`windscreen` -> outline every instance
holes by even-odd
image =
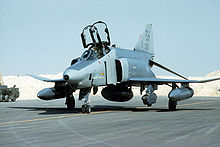
[[[86,50],[83,54],[82,53],[81,60],[93,60],[97,58],[97,57],[94,51],[90,49]]]

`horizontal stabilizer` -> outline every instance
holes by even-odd
[[[49,82],[67,82],[63,79],[51,79],[43,77],[33,75],[27,74],[29,76],[42,81]]]

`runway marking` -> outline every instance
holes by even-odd
[[[206,102],[200,102],[187,104],[181,104],[176,106],[188,106],[200,104],[205,104],[217,102],[218,101],[208,101]]]
[[[68,131],[75,134],[72,136],[78,136],[87,140],[90,140],[89,144],[93,143],[92,144],[95,142],[96,143],[100,143],[106,145],[104,146],[108,145],[106,146],[112,146],[112,145],[107,143],[102,140],[101,140],[88,136],[85,135],[86,133],[79,132],[73,129],[70,128],[72,127],[70,127],[64,123],[62,119],[60,119],[59,118],[58,123],[62,126]]]
[[[184,135],[176,138],[172,140],[170,140],[166,142],[167,144],[178,141],[190,136],[190,134],[186,134],[188,135]]]
[[[85,114],[80,113],[80,114],[65,115],[59,116],[48,117],[42,118],[32,119],[28,120],[18,121],[4,122],[0,122],[0,125],[9,124],[21,123],[30,122],[40,121],[45,120],[49,120],[63,118],[67,118],[76,116],[89,115],[85,113]],[[112,112],[110,111],[99,111],[97,112],[91,112],[90,115],[93,114],[98,114]]]
[[[185,135],[184,135],[177,137],[179,136],[174,137],[174,139],[169,140],[165,143],[169,144],[177,141],[183,140],[187,140],[185,139],[188,138],[192,136],[197,136],[195,135],[200,134],[207,128],[202,128],[204,129],[200,129],[192,132]]]
[[[214,126],[216,127],[213,127],[206,132],[205,135],[209,135],[213,133],[219,126]]]
[[[82,113],[78,114],[67,115],[59,116],[50,117],[40,118],[34,119],[19,121],[4,122],[0,122],[0,125],[8,124],[23,123],[28,122],[32,122],[46,120],[57,119],[61,118],[65,118],[77,116],[87,115],[88,114],[83,114]],[[206,102],[201,102],[186,104],[181,104],[176,106],[188,106],[200,104],[205,104],[217,102],[218,101],[208,101]],[[104,113],[111,112],[113,111],[108,110],[106,111],[92,112],[89,114],[99,114]],[[136,109],[143,109],[148,108],[150,107],[136,107]],[[160,106],[158,107],[154,107],[157,108],[163,108],[167,106]]]

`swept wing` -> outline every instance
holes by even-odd
[[[174,79],[170,79],[154,78],[145,78],[138,77],[134,78],[130,78],[129,80],[130,82],[141,83],[147,83],[145,84],[152,83],[162,84],[175,83],[202,83],[209,82],[217,80],[220,80],[220,78],[215,78],[203,80],[188,80]]]
[[[29,76],[42,81],[49,82],[67,82],[63,79],[51,79],[47,78],[34,75],[28,74],[27,75]]]

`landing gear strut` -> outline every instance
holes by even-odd
[[[87,93],[84,99],[85,99],[84,102],[84,104],[82,106],[82,113],[90,113],[91,111],[90,103],[89,94],[91,93]]]
[[[82,113],[90,113],[91,112],[90,99],[89,94],[90,96],[91,88],[84,88],[86,89],[82,89],[80,90],[79,99],[80,100],[84,99],[84,104],[82,106]]]
[[[174,101],[170,99],[169,98],[168,107],[170,111],[175,111],[176,110],[177,102],[178,101]],[[179,87],[175,84],[177,83],[173,83],[172,86],[172,90],[176,89],[177,88]]]

